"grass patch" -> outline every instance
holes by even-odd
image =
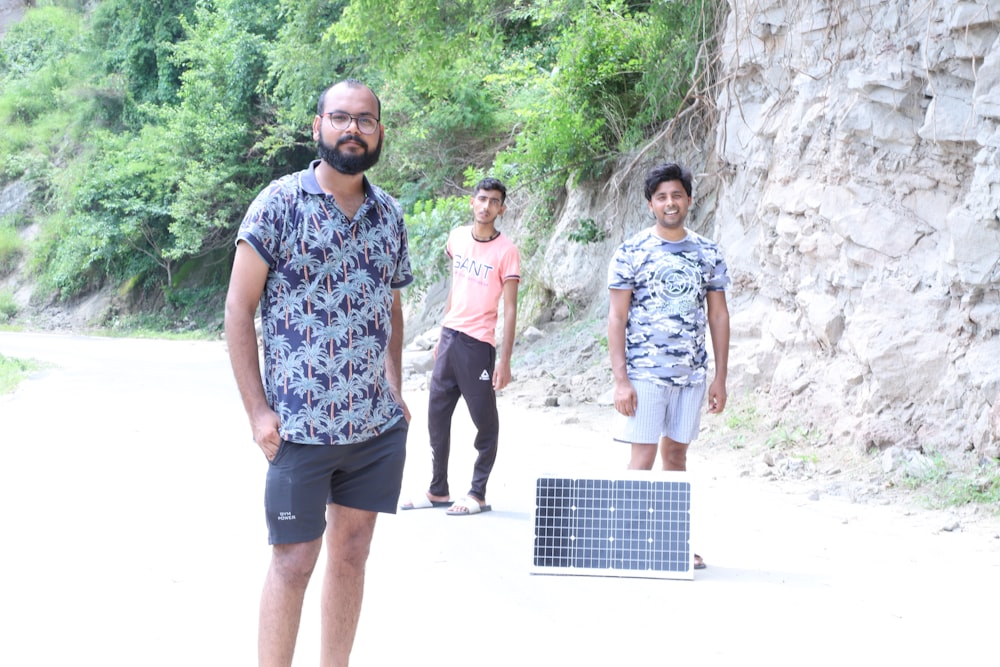
[[[943,483],[946,479],[949,473],[949,468],[944,458],[939,454],[935,454],[927,457],[929,464],[918,473],[914,473],[913,471],[907,472],[901,481],[901,486],[910,490],[926,489]]]
[[[749,448],[754,452],[770,450],[777,450],[808,463],[817,463],[820,457],[809,450],[822,444],[823,434],[816,430],[780,421],[776,423],[760,410],[753,395],[748,394],[727,404],[724,424],[729,433],[726,435],[729,446],[733,449]],[[797,448],[803,448],[807,453],[797,454],[790,454]]]
[[[8,324],[12,322],[18,313],[18,307],[12,293],[8,290],[0,290],[0,325]]]
[[[725,413],[725,424],[728,429],[733,432],[733,436],[729,443],[733,449],[741,449],[745,447],[748,441],[758,433],[761,421],[758,409],[752,397],[748,396],[728,406]]]
[[[165,304],[158,299],[148,301],[132,312],[114,312],[107,315],[93,334],[110,337],[119,337],[179,340],[218,340],[222,334],[226,286],[210,285],[202,287],[173,288],[165,293]]]
[[[976,474],[970,477],[964,476],[947,480],[942,490],[941,499],[947,506],[957,506],[969,504],[984,505],[990,506],[994,512],[1000,512],[1000,474],[994,469],[992,472]]]
[[[15,268],[24,248],[24,244],[14,226],[4,221],[0,221],[0,273],[7,273]]]
[[[43,364],[34,360],[26,360],[4,356],[0,353],[0,395],[7,394],[15,390],[19,383],[24,379],[32,372],[44,367]]]
[[[736,405],[731,407],[727,412],[725,423],[727,427],[735,431],[756,431],[759,426],[759,416],[756,404],[749,398],[745,398]]]
[[[819,433],[811,429],[806,429],[800,426],[791,426],[780,422],[765,440],[765,447],[772,449],[788,449],[805,445],[809,446],[818,444],[820,437]]]
[[[90,333],[94,335],[118,338],[132,338],[182,340],[217,340],[220,336],[220,329],[187,317],[177,318],[163,313],[139,313],[114,317],[103,327]]]
[[[918,474],[906,474],[900,485],[909,490],[918,492],[922,495],[925,505],[931,509],[944,509],[967,505],[983,506],[995,514],[1000,513],[1000,466],[994,462],[971,470],[963,470],[950,465],[940,453],[928,455],[929,464]]]

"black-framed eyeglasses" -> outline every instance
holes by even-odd
[[[375,133],[381,120],[371,115],[352,115],[345,112],[337,111],[320,114],[328,119],[332,128],[338,131],[346,130],[351,124],[353,120],[356,124],[359,131],[364,134],[371,134]]]

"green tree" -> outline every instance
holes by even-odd
[[[403,202],[414,228],[414,239],[437,259],[439,237],[453,214],[450,196],[466,195],[471,173],[489,173],[537,194],[527,223],[544,229],[547,208],[568,180],[598,175],[617,157],[640,146],[691,104],[690,90],[707,90],[716,2],[708,0],[500,0],[156,0],[141,3],[107,0],[97,3],[64,2],[32,11],[0,41],[0,182],[21,177],[32,185],[43,231],[27,251],[49,285],[66,296],[108,279],[129,284],[173,286],[179,267],[225,251],[250,199],[270,178],[302,167],[315,153],[309,125],[318,91],[335,80],[353,76],[370,83],[382,99],[388,146],[372,177]],[[94,7],[89,24],[81,7]]]
[[[388,182],[394,185],[405,206],[438,193],[461,192],[462,174],[468,166],[488,167],[505,140],[504,98],[507,94],[503,80],[494,76],[504,56],[503,18],[509,10],[506,4],[477,0],[414,0],[394,4],[379,0],[351,0],[338,22],[330,26],[329,37],[340,47],[366,64],[366,78],[378,87],[382,96],[385,119],[393,144],[382,173],[388,172]]]
[[[260,82],[265,76],[265,45],[274,36],[265,1],[223,0],[197,7],[190,17],[178,19],[186,36],[170,46],[168,58],[179,75],[177,89],[169,102],[148,101],[134,107],[143,121],[136,131],[95,130],[87,143],[96,148],[59,179],[64,196],[54,228],[76,230],[71,239],[62,242],[59,234],[45,234],[39,252],[50,260],[50,283],[66,296],[104,278],[172,286],[177,263],[230,245],[232,231],[255,192],[270,173],[268,165],[250,158],[261,118]]]
[[[22,20],[9,29],[0,43],[0,123],[3,127],[0,137],[0,183],[27,175],[31,178],[43,179],[51,161],[50,150],[61,143],[61,136],[71,137],[87,124],[91,102],[90,98],[68,95],[66,90],[77,81],[79,70],[85,61],[80,15],[58,7],[45,7],[29,11]]]
[[[411,291],[421,296],[433,284],[449,276],[449,263],[445,249],[449,232],[454,228],[467,222],[470,215],[469,198],[454,196],[433,201],[429,200],[417,202],[412,213],[407,216],[408,239],[411,255],[415,258],[413,262],[414,281]]]
[[[524,78],[509,103],[522,129],[515,144],[498,157],[498,164],[522,180],[541,185],[542,190],[560,187],[568,178],[597,176],[619,155],[637,147],[682,109],[696,80],[709,65],[698,58],[711,29],[714,3],[709,0],[659,0],[645,4],[620,0],[551,0],[526,4],[523,15],[532,19],[537,35],[543,36],[551,46],[523,50],[523,54],[532,54],[535,75]]]
[[[191,17],[198,4],[197,0],[154,0],[142,2],[127,0],[105,0],[98,4],[94,12],[92,36],[99,53],[103,54],[101,65],[103,72],[109,80],[122,87],[126,100],[124,118],[133,128],[143,122],[141,115],[136,117],[137,107],[145,104],[166,104],[176,101],[180,87],[181,67],[171,56],[174,45],[185,37],[184,20]]]

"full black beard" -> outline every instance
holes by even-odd
[[[377,145],[373,151],[366,148],[365,152],[359,155],[346,153],[340,150],[340,145],[353,139],[353,135],[347,135],[338,140],[337,144],[332,147],[325,142],[321,133],[318,143],[318,151],[319,157],[337,171],[346,175],[355,175],[366,171],[375,165],[379,160],[382,147],[382,138],[380,137]],[[363,144],[363,140],[358,139]]]

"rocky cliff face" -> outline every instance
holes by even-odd
[[[667,157],[688,163],[695,170],[698,208],[692,226],[722,243],[735,281],[730,298],[733,327],[730,396],[753,394],[781,412],[785,425],[818,430],[836,445],[883,448],[896,445],[945,453],[973,451],[981,458],[1000,455],[1000,1],[942,3],[798,0],[732,0],[721,43],[721,71],[708,142],[694,147],[690,141],[655,145],[609,183],[572,191],[562,209],[556,237],[536,269],[551,298],[589,305],[595,319],[606,313],[603,268],[615,243],[649,222],[641,194],[642,170]],[[568,232],[588,217],[609,233],[605,241],[586,245],[568,240]]]
[[[23,0],[0,0],[0,37],[6,32],[7,28],[20,20],[27,8],[28,3]]]

